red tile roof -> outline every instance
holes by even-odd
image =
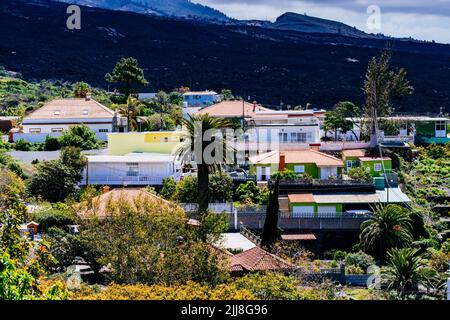
[[[294,240],[298,241],[311,240],[316,240],[316,239],[315,235],[311,233],[312,234],[289,234],[281,235],[281,239],[284,240]]]
[[[315,200],[313,194],[289,194],[288,197],[290,203],[315,203]]]
[[[363,149],[352,149],[348,150],[343,150],[342,153],[344,157],[364,157],[366,153],[367,152]]]
[[[300,151],[284,151],[285,157],[285,161],[287,164],[306,163],[315,163],[317,166],[322,167],[330,166],[333,167],[343,167],[343,161],[339,159],[328,154],[313,150],[302,150]],[[249,158],[251,164],[278,164],[280,152],[278,151],[274,151],[266,153],[261,154]]]
[[[262,249],[258,247],[256,247],[235,255],[231,257],[230,262],[230,271],[250,271],[254,272],[259,271],[279,271],[288,270],[296,267],[281,258]]]
[[[26,120],[47,119],[65,119],[80,118],[84,119],[101,118],[113,118],[114,112],[98,102],[92,99],[87,100],[83,98],[67,98],[65,99],[55,99],[47,103],[40,108],[34,111],[24,118],[24,123]]]
[[[255,111],[272,111],[257,104],[255,108],[253,103],[243,102],[239,100],[232,100],[230,101],[223,101],[218,103],[202,109],[197,112],[196,115],[208,114],[213,117],[222,117],[227,118],[242,117],[243,113],[245,117],[250,117],[255,115]]]

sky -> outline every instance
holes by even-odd
[[[432,40],[443,43],[450,43],[450,0],[192,0],[192,1],[213,7],[236,19],[250,19],[269,20],[273,21],[284,12],[294,12],[339,21],[369,33],[382,33],[386,35],[398,37],[411,37],[422,40]]]

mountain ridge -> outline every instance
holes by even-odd
[[[310,103],[314,106],[328,108],[342,100],[350,100],[360,105],[364,102],[361,89],[368,61],[389,43],[393,49],[393,64],[394,68],[405,67],[408,71],[408,77],[415,89],[415,96],[405,98],[395,103],[396,111],[422,111],[439,112],[439,106],[450,106],[450,45],[391,40],[348,37],[337,34],[305,33],[289,30],[280,30],[242,24],[211,24],[206,21],[177,19],[87,7],[82,8],[82,30],[70,30],[66,28],[67,4],[45,0],[17,0],[0,3],[0,64],[11,70],[22,73],[26,80],[51,79],[73,81],[83,80],[104,88],[110,86],[103,78],[121,57],[131,56],[138,59],[151,85],[143,91],[170,90],[184,85],[196,90],[228,88],[237,94],[268,105],[296,105]]]

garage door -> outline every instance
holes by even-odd
[[[318,217],[332,217],[336,216],[336,206],[318,206]]]
[[[314,207],[312,206],[294,206],[293,209],[293,217],[314,217]]]

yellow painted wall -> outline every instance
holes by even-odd
[[[180,140],[183,136],[182,132],[164,131],[159,132],[140,132],[118,133],[108,133],[108,155],[123,155],[134,152],[163,153],[167,154],[174,153],[180,145]]]

